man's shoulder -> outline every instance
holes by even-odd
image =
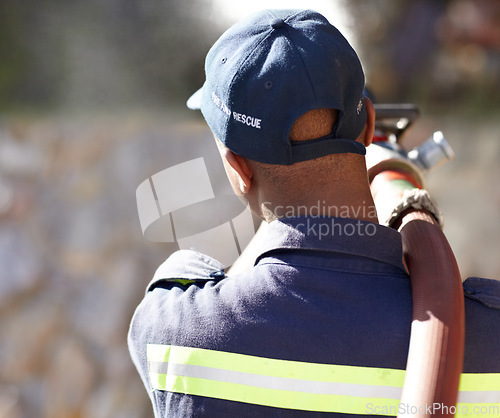
[[[500,281],[486,278],[476,277],[470,277],[463,282],[464,295],[466,299],[473,300],[489,308],[498,310],[500,315]]]
[[[498,348],[500,345],[500,281],[477,277],[471,277],[463,282],[465,301],[465,320],[466,324],[465,337],[464,372],[471,373],[500,373],[500,358],[498,355]]]
[[[171,255],[159,266],[147,287],[146,293],[152,290],[159,285],[168,283],[185,285],[199,282],[203,282],[222,279],[225,277],[224,266],[218,261],[206,255],[193,250],[180,250],[175,252]]]

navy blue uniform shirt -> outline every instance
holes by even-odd
[[[129,333],[129,346],[132,357],[152,401],[155,415],[159,417],[205,416],[210,417],[292,417],[355,414],[361,416],[398,414],[398,408],[409,343],[412,309],[410,280],[402,264],[401,237],[397,231],[373,223],[341,218],[296,217],[271,222],[259,240],[260,254],[253,268],[245,273],[226,276],[220,263],[195,251],[183,250],[173,253],[158,270],[133,318]],[[466,299],[466,347],[459,399],[460,408],[500,407],[500,281],[472,278],[463,283]],[[483,416],[500,416],[500,410],[491,409]]]

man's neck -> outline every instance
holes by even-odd
[[[286,217],[303,216],[311,216],[315,217],[322,216],[349,218],[378,223],[377,215],[374,202],[368,187],[367,190],[349,191],[345,193],[309,193],[307,196],[303,195],[297,195],[292,198],[280,196],[275,196],[267,198],[263,196],[260,203],[261,212],[264,218],[267,222],[277,219]]]

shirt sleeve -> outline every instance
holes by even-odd
[[[169,344],[173,341],[182,344],[183,338],[195,335],[185,331],[197,329],[193,324],[199,320],[193,299],[182,297],[188,292],[195,293],[192,284],[204,284],[210,282],[217,282],[225,277],[223,265],[213,258],[192,250],[179,250],[168,257],[159,267],[147,287],[145,296],[135,311],[130,326],[128,334],[128,345],[131,358],[138,371],[152,402],[155,412],[155,416],[163,416],[161,412],[161,405],[157,404],[148,370],[147,344]],[[153,292],[154,288],[160,287],[168,291]]]

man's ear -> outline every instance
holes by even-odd
[[[367,148],[372,142],[375,128],[375,118],[376,114],[374,106],[372,102],[369,98],[365,97],[364,100],[367,116],[366,128],[365,133],[364,140],[364,144]]]
[[[233,172],[232,173],[236,179],[238,183],[238,187],[240,192],[244,195],[248,193],[251,187],[253,174],[251,169],[244,158],[234,153],[226,148],[224,151],[222,156],[225,160]]]

